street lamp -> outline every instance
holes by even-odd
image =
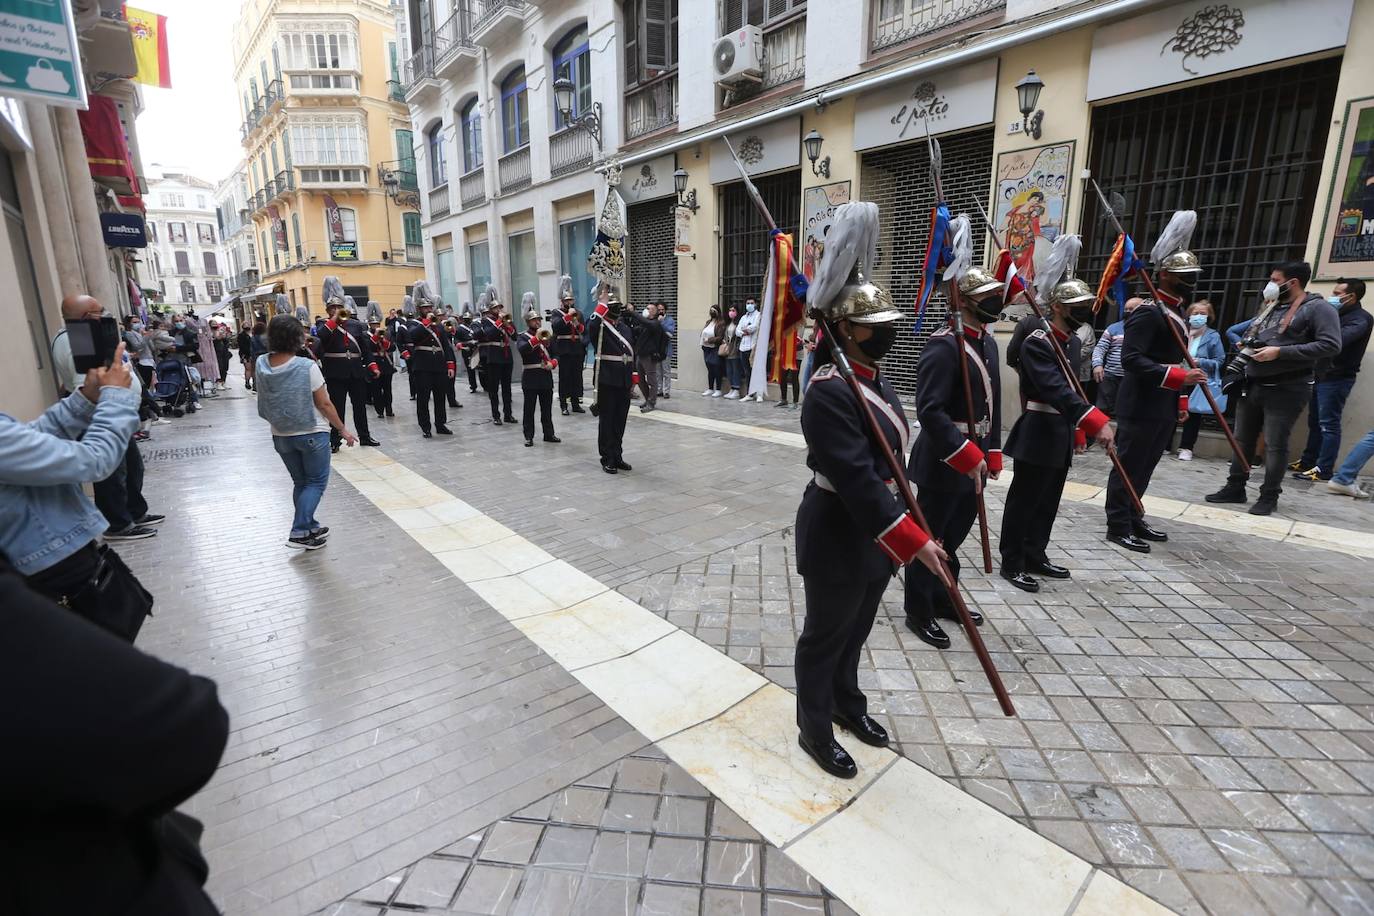
[[[601,127],[602,108],[600,102],[593,102],[590,110],[575,118],[573,114],[574,84],[566,75],[561,75],[554,81],[553,86],[556,107],[562,120],[567,126],[579,128],[585,131],[595,140],[599,152],[602,148]]]
[[[803,140],[804,149],[813,171],[813,175],[830,178],[830,157],[827,156],[817,165],[823,140],[822,136],[814,127]]]
[[[1023,116],[1022,132],[1033,139],[1040,139],[1044,112],[1036,108],[1044,83],[1032,69],[1015,86],[1018,98],[1019,109]]]
[[[695,188],[683,196],[687,186],[688,174],[684,169],[679,167],[673,174],[674,186],[677,197],[677,206],[687,209],[694,213],[699,210]]]

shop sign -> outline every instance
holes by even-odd
[[[1070,174],[1072,169],[1075,143],[1071,141],[998,154],[996,166],[996,189],[992,216],[997,233],[1007,247],[1019,276],[1028,282],[1032,280],[1050,252],[1053,241],[1064,229],[1071,188]]]
[[[330,246],[331,261],[358,261],[358,256],[357,245],[356,241],[331,241]]]
[[[133,213],[101,213],[100,219],[105,245],[109,247],[147,248],[145,221],[141,215]]]
[[[691,241],[692,214],[689,208],[678,206],[674,208],[674,254],[680,256],[694,256]]]
[[[801,262],[802,272],[808,281],[812,280],[824,253],[826,235],[832,223],[836,208],[851,201],[851,183],[846,180],[821,186],[805,188],[803,195],[803,244]]]
[[[626,204],[631,204],[666,197],[675,193],[673,174],[676,168],[674,155],[670,153],[642,163],[626,167],[617,189]]]
[[[87,108],[86,90],[70,3],[66,0],[0,0],[0,94],[26,98],[45,104]]]
[[[1323,226],[1317,275],[1321,279],[1374,276],[1374,96],[1347,102],[1331,189]]]
[[[728,136],[740,162],[751,176],[758,175],[795,167],[800,164],[800,118],[794,117],[759,125]],[[712,185],[739,180],[740,171],[723,140],[714,140],[711,147],[710,176]]]
[[[1090,102],[1345,46],[1354,0],[1252,0],[1248,2],[1219,3],[1190,0],[1098,28],[1094,34],[1086,98]]]
[[[990,59],[951,70],[919,75],[876,91],[859,96],[855,104],[854,149],[864,150],[906,142],[924,141],[927,128],[934,135],[990,123],[994,120],[997,85],[998,60]]]

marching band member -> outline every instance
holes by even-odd
[[[526,447],[533,447],[535,406],[538,404],[544,442],[557,443],[561,441],[555,434],[552,417],[553,373],[559,363],[547,349],[553,334],[542,326],[542,318],[528,293],[524,315],[527,331],[517,339],[517,347],[522,361],[523,427]]]

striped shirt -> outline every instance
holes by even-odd
[[[1119,321],[1108,326],[1098,340],[1092,354],[1092,368],[1102,367],[1107,375],[1122,377],[1124,373],[1121,362],[1122,345],[1124,340],[1124,321]]]

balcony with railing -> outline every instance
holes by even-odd
[[[498,159],[498,176],[500,189],[503,194],[510,193],[529,187],[532,183],[530,149],[527,145]]]
[[[283,90],[283,82],[279,79],[274,79],[268,83],[260,100],[264,113],[264,117],[272,113],[285,99],[285,94]]]
[[[420,100],[431,94],[437,94],[439,90],[439,83],[434,77],[434,49],[432,45],[426,44],[405,60],[402,71],[402,80],[407,100]]]
[[[806,70],[806,16],[804,11],[787,19],[763,26],[763,63],[761,80],[734,86],[726,91],[722,99],[722,108],[728,108],[754,98],[779,86],[804,79]]]
[[[484,43],[496,43],[522,30],[527,5],[525,0],[469,0],[472,11],[472,36],[474,41]]]
[[[257,269],[248,269],[235,274],[228,282],[228,286],[231,291],[235,291],[253,288],[257,286],[259,281],[259,273]]]
[[[405,88],[403,83],[399,80],[387,80],[388,92],[388,98],[392,101],[404,103],[405,99]]]
[[[428,193],[429,217],[431,221],[450,215],[450,204],[449,183],[445,183],[431,189]]]
[[[676,124],[678,116],[678,73],[674,71],[627,92],[625,100],[625,133],[628,141]]]
[[[549,136],[549,156],[551,176],[556,177],[579,171],[590,166],[593,160],[593,137],[585,130],[579,127],[566,127]]]
[[[259,99],[255,101],[254,107],[248,113],[241,127],[241,139],[246,142],[260,124],[266,112]]]
[[[486,199],[484,168],[481,165],[476,168],[462,175],[459,180],[459,195],[461,206],[465,209],[481,205]]]
[[[296,189],[296,184],[294,172],[290,167],[278,172],[273,183],[274,197],[280,197]]]
[[[467,1],[458,4],[452,14],[434,30],[434,59],[436,76],[453,79],[457,77],[478,59],[479,53],[473,38],[473,25],[474,19],[472,6]]]
[[[411,243],[407,242],[405,246],[405,262],[411,264],[423,264],[424,258],[423,244],[419,243]]]
[[[879,53],[903,44],[920,40],[970,21],[992,16],[1006,10],[1006,0],[878,0],[872,4],[872,19],[869,46],[870,53]]]

